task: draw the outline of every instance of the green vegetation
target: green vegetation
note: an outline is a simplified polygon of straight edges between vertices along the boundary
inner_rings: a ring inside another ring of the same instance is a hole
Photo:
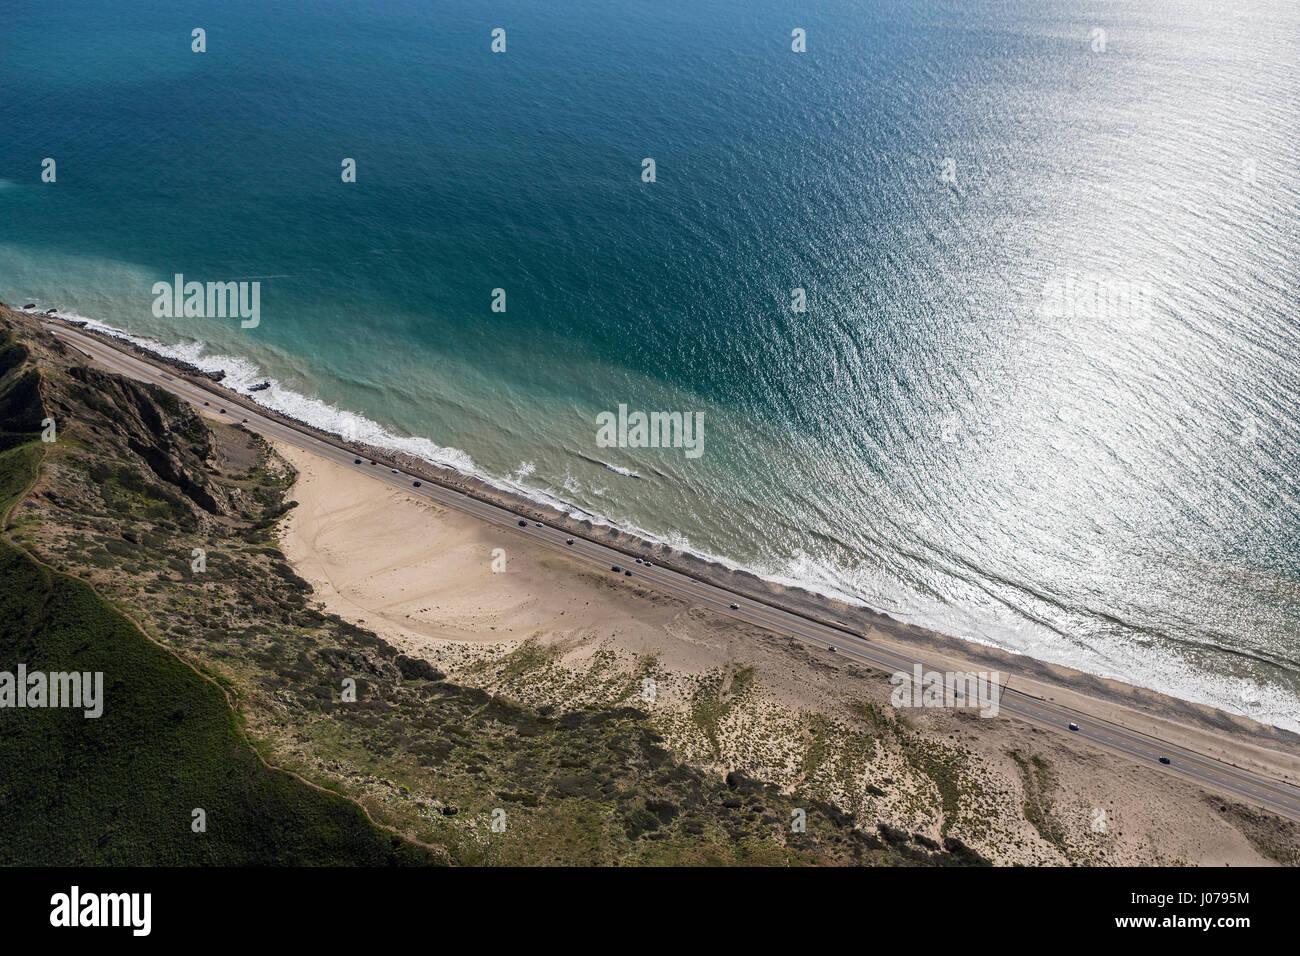
[[[753,681],[753,670],[750,666],[709,675],[693,695],[691,703],[691,720],[709,741],[715,755],[722,753],[719,735],[721,722],[748,690]]]
[[[80,709],[0,709],[0,833],[0,865],[159,865],[326,864],[344,862],[379,865],[431,863],[431,854],[372,825],[357,805],[263,766],[242,738],[223,692],[176,657],[153,644],[85,583],[42,566],[5,541],[0,541],[0,671],[14,673],[21,662],[30,671],[103,672],[105,702],[102,716],[90,719]],[[6,513],[35,477],[42,445],[30,440],[0,453],[0,514]],[[193,809],[206,812],[206,833],[192,832]],[[11,391],[3,393],[0,407],[14,408]]]
[[[1018,751],[1012,750],[1008,753],[1020,771],[1024,792],[1024,815],[1044,840],[1069,856],[1069,848],[1062,829],[1052,816],[1052,793],[1056,785],[1055,775],[1046,760],[1036,755],[1026,757]]]
[[[265,768],[242,739],[222,692],[172,655],[150,643],[133,625],[98,598],[87,584],[42,568],[10,545],[0,544],[0,670],[13,672],[21,661],[29,670],[103,672],[105,705],[102,717],[88,720],[79,709],[1,710],[0,764],[7,769],[0,781],[0,864],[157,865],[329,864],[346,861],[374,865],[427,862],[430,857],[403,839],[382,833],[349,801],[314,790],[284,773]],[[206,811],[206,833],[191,832],[192,809]]]
[[[770,784],[692,767],[674,755],[642,709],[608,704],[568,710],[523,704],[452,682],[426,662],[406,657],[373,633],[312,607],[309,587],[284,560],[274,537],[294,475],[264,442],[234,425],[211,425],[161,392],[73,363],[32,329],[25,339],[38,363],[49,413],[60,425],[57,445],[22,444],[0,459],[0,500],[23,491],[38,460],[42,479],[12,515],[11,536],[59,574],[8,547],[0,559],[0,665],[23,661],[33,668],[105,671],[106,714],[96,722],[69,711],[1,713],[0,755],[9,774],[0,787],[0,824],[8,838],[2,862],[396,863],[436,859],[463,864],[662,864],[963,863],[973,856],[959,846],[942,849],[914,839],[885,842],[833,806],[806,793],[784,794]],[[753,684],[752,670],[729,670],[696,696],[691,717],[717,749],[722,722]],[[654,658],[640,659],[632,677],[597,652],[592,672],[607,692],[635,699],[641,678],[655,674]],[[500,665],[523,681],[553,666],[553,650],[527,641]],[[257,754],[331,792],[323,793],[259,763]],[[190,832],[193,808],[207,811],[208,833]],[[377,822],[412,839],[399,842],[367,822],[357,803]],[[794,810],[807,813],[806,832],[791,831]],[[190,565],[195,548],[205,551],[206,571]],[[343,700],[345,681],[356,681],[356,701]],[[506,829],[491,829],[502,810]]]

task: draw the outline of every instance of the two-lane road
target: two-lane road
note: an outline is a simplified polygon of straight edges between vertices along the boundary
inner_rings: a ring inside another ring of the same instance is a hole
[[[921,660],[871,642],[853,632],[837,629],[699,580],[656,563],[651,567],[635,563],[636,556],[529,519],[520,527],[520,515],[424,477],[408,475],[380,459],[375,467],[348,449],[230,399],[230,391],[215,385],[210,387],[182,378],[62,321],[43,320],[47,329],[109,370],[163,387],[193,404],[229,418],[269,438],[291,444],[345,466],[362,470],[379,480],[528,537],[549,548],[609,571],[613,564],[632,571],[632,578],[617,574],[630,585],[646,585],[711,610],[781,634],[790,635],[829,654],[832,647],[839,656],[891,672],[910,673]],[[1010,715],[1136,761],[1146,766],[1300,821],[1300,788],[1235,766],[1215,758],[1004,686],[999,715]],[[1169,765],[1158,763],[1161,756],[1170,759]],[[417,488],[411,484],[417,477],[423,483]],[[1079,728],[1069,732],[1071,722]]]

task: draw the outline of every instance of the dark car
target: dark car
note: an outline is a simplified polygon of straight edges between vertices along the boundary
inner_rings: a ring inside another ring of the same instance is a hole
[[[836,646],[832,645],[828,647],[828,651],[832,653],[837,653],[838,649]]]
[[[356,458],[358,459],[354,459],[354,464],[358,465],[362,463],[362,459]]]
[[[1072,722],[1068,724],[1068,729],[1073,732],[1077,732],[1080,729],[1078,724]]]
[[[1168,766],[1171,762],[1170,758],[1163,756],[1158,758],[1160,763]]]
[[[527,523],[528,524],[526,520],[519,520],[518,522],[518,526],[523,527],[527,527]]]
[[[573,538],[570,538],[566,539],[566,544],[568,545],[572,545],[574,544],[574,540]]]
[[[728,606],[733,610],[739,610],[739,605],[735,603],[732,603]]]
[[[620,572],[622,569],[617,565],[612,565],[611,570],[616,573]]]
[[[227,411],[223,408],[219,409],[219,411],[220,414],[225,414],[226,412]]]
[[[645,561],[644,562],[644,566],[647,567],[653,567],[652,563],[648,560],[647,560]]]
[[[642,564],[643,562],[641,558],[637,558],[636,561],[637,564]]]
[[[632,576],[632,574],[631,570],[625,570],[623,573],[627,576]]]
[[[416,481],[413,481],[413,487],[421,487],[422,482],[418,480],[414,480]]]
[[[210,406],[210,402],[208,401],[204,401],[203,404],[205,406]]]
[[[375,460],[371,460],[370,463],[373,466],[377,464],[377,463]]]
[[[246,418],[241,418],[241,423],[247,424],[249,420]]]

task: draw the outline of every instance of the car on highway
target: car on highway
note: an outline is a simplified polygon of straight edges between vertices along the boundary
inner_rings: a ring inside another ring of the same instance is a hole
[[[611,570],[616,573],[620,572],[623,569],[618,565],[612,565]]]
[[[226,409],[222,408],[218,410],[220,414],[226,414]]]
[[[574,540],[573,538],[570,538],[566,539],[566,544],[568,545],[572,545],[574,544]]]
[[[1072,722],[1068,724],[1068,728],[1070,731],[1077,732],[1080,730],[1079,725]]]
[[[638,564],[642,564],[643,562],[641,558],[636,558],[636,563]]]
[[[735,603],[731,603],[729,606],[731,610],[739,610],[739,605]]]
[[[391,473],[397,475],[395,474],[399,474],[399,470],[397,469],[390,469]]]
[[[623,573],[627,576],[632,576],[632,571],[630,570],[625,570]]]
[[[356,458],[358,459],[354,459],[354,464],[358,465],[362,463],[362,459]]]
[[[528,522],[525,520],[519,520],[518,522],[518,526],[521,527],[527,527]]]
[[[838,650],[837,646],[832,645],[828,646],[828,651],[835,654]]]
[[[246,418],[242,418],[240,423],[247,424],[249,420]]]
[[[1164,756],[1158,758],[1160,763],[1166,765],[1172,764],[1170,758]]]
[[[541,528],[545,526],[544,525],[541,521],[535,523],[537,527]]]
[[[416,481],[413,481],[413,487],[417,487],[415,488],[421,487],[422,482],[418,480],[414,480]]]

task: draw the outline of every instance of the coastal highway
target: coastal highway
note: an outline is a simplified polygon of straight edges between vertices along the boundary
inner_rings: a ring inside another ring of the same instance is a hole
[[[617,574],[628,586],[647,585],[688,602],[798,640],[829,655],[834,647],[837,657],[891,672],[911,673],[922,660],[872,642],[863,637],[754,600],[657,564],[649,568],[634,562],[637,556],[528,519],[525,527],[518,525],[523,516],[418,475],[422,487],[412,487],[414,477],[381,460],[373,467],[368,456],[356,465],[357,454],[343,446],[320,438],[272,414],[265,414],[232,400],[230,390],[181,377],[65,322],[40,316],[46,329],[108,370],[160,386],[199,407],[209,402],[209,411],[226,416],[265,437],[291,444],[347,467],[359,469],[407,493],[425,497],[531,539],[609,573],[613,564],[633,571],[633,577]],[[1010,716],[1135,761],[1155,771],[1175,776],[1300,822],[1300,788],[1122,726],[1011,688],[1009,675],[1004,686],[998,719]]]

